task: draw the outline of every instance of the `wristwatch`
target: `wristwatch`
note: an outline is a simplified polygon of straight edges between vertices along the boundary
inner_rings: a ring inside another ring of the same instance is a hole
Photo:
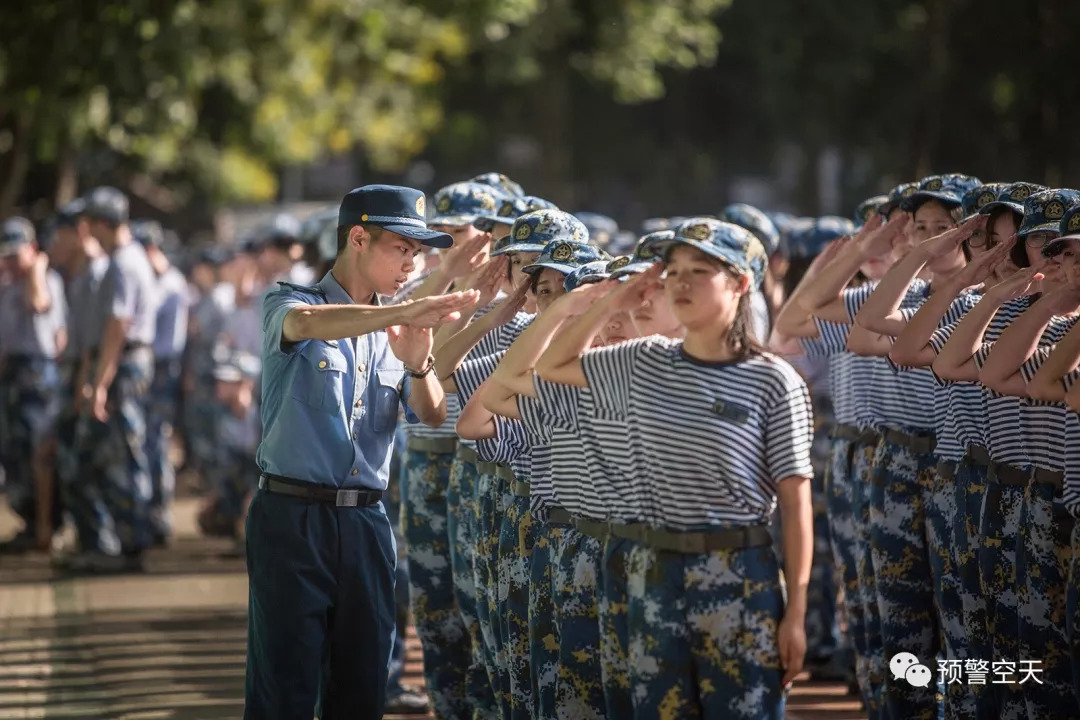
[[[434,371],[434,359],[433,355],[429,354],[425,364],[425,368],[421,371],[416,371],[406,366],[405,369],[411,377],[421,379]]]

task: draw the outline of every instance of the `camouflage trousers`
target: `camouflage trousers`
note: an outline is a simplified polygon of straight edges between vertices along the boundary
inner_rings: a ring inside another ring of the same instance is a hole
[[[170,458],[171,445],[180,399],[182,365],[180,359],[170,360],[158,360],[155,364],[154,376],[149,395],[147,423],[146,452],[149,464],[152,484],[152,494],[150,504],[150,516],[155,532],[163,536],[171,534],[171,510],[175,487],[175,470]]]
[[[446,494],[453,454],[412,448],[409,444],[403,459],[406,476],[402,506],[402,528],[406,543],[409,568],[410,604],[416,628],[423,650],[425,682],[436,716],[441,719],[458,719],[471,717],[471,710],[466,697],[466,675],[471,659],[467,630],[455,602],[452,570],[450,562],[450,538],[447,525],[447,503]]]
[[[182,418],[187,454],[186,463],[200,473],[206,474],[216,461],[217,453],[217,428],[219,419],[226,411],[217,400],[215,389],[216,382],[212,375],[204,375],[196,378],[194,388],[185,399]]]
[[[926,533],[934,598],[944,659],[952,661],[970,659],[970,653],[966,643],[961,592],[961,583],[955,555],[955,527],[962,520],[957,503],[954,474],[934,472],[933,488],[926,505]],[[975,697],[966,683],[955,682],[944,685],[944,712],[946,717],[975,717]]]
[[[1019,636],[1019,657],[1004,659],[1017,661],[1018,679],[1024,673],[1019,663],[1025,660],[1039,661],[1039,682],[1017,683],[1022,690],[1028,717],[1033,720],[1072,718],[1080,717],[1080,705],[1072,695],[1071,669],[1066,622],[1066,592],[1072,533],[1075,523],[1053,485],[1031,481],[1025,491],[1020,513],[1020,543],[1017,554],[1017,572]]]
[[[936,480],[936,457],[929,453],[916,453],[883,437],[875,450],[871,489],[870,517],[871,527],[871,555],[881,631],[881,645],[885,662],[900,652],[913,653],[923,665],[936,670],[936,659],[941,648],[934,594],[927,521]],[[933,720],[941,715],[943,699],[933,689],[913,685],[889,672],[885,681],[884,703],[890,717],[918,720]]]
[[[463,459],[459,444],[451,466],[447,496],[447,510],[448,532],[451,542],[451,564],[455,601],[468,635],[471,658],[466,680],[466,696],[470,705],[482,716],[492,715],[496,709],[493,680],[489,675],[484,659],[483,640],[478,619],[477,596],[474,568],[475,561],[477,516],[476,487],[478,472],[474,462]]]
[[[568,529],[534,521],[536,526],[535,540],[531,554],[528,615],[529,629],[529,660],[531,669],[532,715],[533,720],[554,720],[558,718],[556,693],[560,674],[559,665],[560,640],[554,603],[557,579],[557,552]]]
[[[505,658],[502,652],[501,626],[498,621],[498,577],[497,570],[498,536],[503,509],[504,482],[495,475],[479,470],[475,490],[477,513],[473,563],[477,618],[482,642],[481,655],[500,715],[508,706],[509,700],[504,693],[504,688],[508,689],[509,683],[505,670]]]
[[[856,539],[855,545],[857,553],[856,570],[858,581],[858,602],[862,610],[865,649],[861,669],[857,664],[857,675],[861,672],[867,685],[866,709],[871,720],[886,718],[884,703],[885,684],[888,668],[882,645],[881,617],[878,605],[872,553],[871,530],[871,497],[872,479],[877,441],[860,441],[853,442],[850,477],[852,489],[851,497]]]
[[[607,718],[632,718],[633,708],[630,684],[628,611],[629,603],[627,580],[627,558],[637,543],[608,535],[604,543],[601,567],[601,576],[598,594],[598,616],[600,628],[600,662]]]
[[[959,464],[953,484],[954,502],[957,508],[957,518],[952,527],[952,561],[956,570],[964,638],[963,643],[968,658],[975,660],[991,660],[991,645],[986,623],[986,599],[981,590],[979,580],[978,549],[981,543],[978,529],[980,508],[986,489],[986,467],[971,462],[969,457]],[[953,684],[947,686],[946,702],[955,717],[992,718],[990,692],[990,686],[966,683],[959,702],[952,702],[956,697]]]
[[[509,696],[508,707],[503,708],[505,719],[530,718],[533,709],[532,684],[529,656],[529,587],[531,576],[531,556],[538,528],[531,515],[528,498],[513,496],[507,506],[501,522],[498,549],[498,599],[496,616],[500,623],[508,686],[503,692]]]
[[[987,599],[987,627],[991,645],[990,652],[992,660],[1007,660],[1019,659],[1020,650],[1018,633],[1019,629],[1017,579],[1016,573],[1020,514],[1024,490],[1022,486],[1004,484],[989,478],[980,514],[979,533],[981,541],[978,553],[981,592]],[[1016,684],[991,684],[987,702],[994,717],[1003,720],[1026,718],[1027,713],[1020,686]]]
[[[629,600],[629,654],[634,717],[643,719],[740,718],[762,720],[783,718],[785,705],[777,637],[784,604],[777,559],[771,547],[719,551],[706,554],[684,555],[637,545],[629,554],[627,571]]]
[[[106,407],[109,418],[103,423],[87,413],[79,417],[76,442],[85,481],[95,486],[84,491],[94,502],[94,511],[88,514],[92,526],[79,529],[82,549],[97,548],[111,554],[140,552],[150,546],[152,538],[149,510],[152,489],[149,464],[145,452],[147,395],[151,386],[153,371],[152,354],[148,347],[124,353],[109,391]],[[88,539],[82,536],[84,530],[89,533]]]
[[[40,358],[7,357],[4,361],[0,381],[0,450],[3,460],[7,497],[11,508],[25,523],[25,533],[33,537],[37,521],[35,468],[42,458],[41,454],[50,436],[55,430],[60,409],[60,376],[56,361]],[[54,491],[51,512],[54,530],[60,527],[60,493]]]
[[[856,489],[851,473],[855,443],[851,440],[837,438],[832,441],[829,468],[825,484],[825,489],[833,562],[839,573],[844,602],[843,608],[847,622],[847,635],[854,645],[856,656],[856,676],[864,702],[869,708],[869,668],[867,656],[865,616],[859,588],[858,563],[861,552],[859,532],[855,510],[857,504],[855,495]]]
[[[212,511],[206,515],[203,531],[208,534],[219,534],[223,531],[231,536],[237,522],[245,515],[247,498],[254,492],[258,485],[259,471],[255,457],[250,451],[244,448],[223,447],[218,450],[219,461],[207,471],[211,485],[217,498]]]
[[[1067,583],[1067,632],[1070,650],[1069,656],[1072,673],[1072,685],[1074,698],[1080,703],[1080,523],[1075,523],[1071,539],[1071,551]]]
[[[601,720],[605,718],[606,706],[600,659],[600,628],[598,614],[598,590],[603,550],[601,541],[568,527],[556,541],[556,549],[553,561],[555,568],[554,595],[554,612],[558,641],[558,680],[556,688],[557,717],[585,720]]]

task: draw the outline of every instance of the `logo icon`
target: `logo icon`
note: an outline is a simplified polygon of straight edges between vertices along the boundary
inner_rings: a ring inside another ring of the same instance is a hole
[[[902,652],[893,656],[888,664],[895,680],[904,680],[914,687],[928,687],[933,678],[933,672],[925,665],[921,664],[919,660],[914,654]]]

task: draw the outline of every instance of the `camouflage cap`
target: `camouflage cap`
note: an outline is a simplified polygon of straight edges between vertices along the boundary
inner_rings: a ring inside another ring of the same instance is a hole
[[[761,242],[767,254],[771,255],[777,251],[780,239],[779,231],[773,222],[764,212],[753,206],[743,203],[735,203],[724,208],[718,216],[720,220],[740,226],[752,232]]]
[[[700,217],[688,219],[674,229],[674,237],[670,240],[657,242],[654,250],[666,258],[675,245],[689,245],[712,257],[717,258],[738,272],[749,276],[754,288],[760,287],[765,275],[768,257],[759,239],[751,232],[740,226],[711,218]]]

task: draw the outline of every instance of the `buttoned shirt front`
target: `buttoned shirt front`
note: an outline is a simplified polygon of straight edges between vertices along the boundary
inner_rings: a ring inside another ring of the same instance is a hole
[[[284,317],[294,308],[323,304],[350,304],[354,303],[330,272],[313,288],[284,284],[267,294],[263,303],[262,398],[261,409],[263,437],[256,457],[261,471],[305,482],[343,488],[386,489],[399,409],[409,395],[403,363],[391,352],[385,330],[335,341],[306,340],[296,343],[281,343]],[[407,406],[405,416],[409,422],[418,422]],[[376,295],[372,304],[380,304]]]

